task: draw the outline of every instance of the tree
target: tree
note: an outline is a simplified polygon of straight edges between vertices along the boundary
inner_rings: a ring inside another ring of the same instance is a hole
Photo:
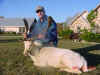
[[[88,20],[91,25],[91,27],[94,27],[95,26],[95,22],[92,21],[96,18],[97,14],[97,11],[96,13],[93,9],[88,15],[87,20],[88,18]]]

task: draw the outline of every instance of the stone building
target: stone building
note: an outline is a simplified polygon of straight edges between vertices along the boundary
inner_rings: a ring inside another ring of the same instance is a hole
[[[72,19],[72,20],[69,21],[68,26],[68,27],[76,33],[77,33],[81,30],[85,29],[90,30],[90,24],[87,19],[88,11],[85,11],[80,14],[75,15]]]

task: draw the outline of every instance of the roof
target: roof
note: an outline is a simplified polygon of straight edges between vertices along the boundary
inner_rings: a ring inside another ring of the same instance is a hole
[[[19,18],[0,18],[0,24],[1,28],[3,25],[4,27],[6,26],[9,27],[7,26],[12,26],[15,27],[13,26],[20,27],[24,27],[24,24],[23,19]],[[30,26],[34,20],[33,18],[26,18],[29,24]]]
[[[86,11],[85,11],[81,13],[78,13],[66,24],[71,25],[77,20],[77,19],[81,17],[84,18],[85,21],[87,22],[89,21],[86,21],[87,20],[83,17],[82,17],[84,13],[88,12]]]
[[[77,19],[80,14],[81,13],[78,13],[70,19],[67,23],[69,25],[70,25]]]

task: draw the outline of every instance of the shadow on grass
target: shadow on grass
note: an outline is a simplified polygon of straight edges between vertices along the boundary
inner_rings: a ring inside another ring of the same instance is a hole
[[[3,67],[0,67],[0,75],[3,75],[3,71],[5,71],[1,68]]]
[[[22,39],[8,39],[10,40],[6,39],[8,40],[0,40],[0,43],[3,43],[14,42],[22,41]]]
[[[79,53],[83,56],[84,56],[87,61],[89,66],[96,66],[100,64],[100,54],[97,54],[89,53],[89,51],[98,50],[100,50],[100,44],[95,44],[97,45],[89,46],[84,48],[72,49]]]

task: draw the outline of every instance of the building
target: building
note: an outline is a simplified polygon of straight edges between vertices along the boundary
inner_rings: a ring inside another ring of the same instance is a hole
[[[80,14],[81,13],[79,13],[72,18],[68,23],[68,27],[76,33],[77,33],[81,30],[85,29],[90,30],[90,24],[87,19],[88,11],[85,11]]]
[[[0,31],[5,32],[10,32],[23,33],[24,31],[24,23],[22,19],[20,18],[0,18]],[[33,21],[35,20],[32,18],[27,18],[27,20],[30,26],[32,24],[32,20]]]
[[[98,5],[97,6],[94,10],[93,8],[94,13],[98,14],[97,15],[96,18],[92,21],[95,22],[95,28],[94,29],[96,33],[100,33],[100,4]]]

